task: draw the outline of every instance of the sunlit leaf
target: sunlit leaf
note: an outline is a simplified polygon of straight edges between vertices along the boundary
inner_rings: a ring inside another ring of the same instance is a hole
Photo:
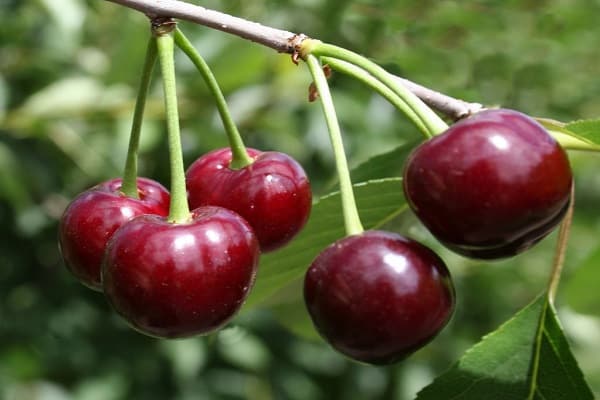
[[[572,122],[567,124],[559,121],[545,118],[536,118],[536,120],[544,126],[554,138],[560,142],[566,148],[580,150],[600,150],[600,120],[589,120]]]
[[[561,399],[592,399],[593,396],[570,350],[552,306],[548,301],[546,296],[540,296],[499,328],[470,349],[457,363],[418,394],[417,400],[438,399],[494,399],[503,400],[542,399],[546,400]]]
[[[570,131],[576,134],[580,137],[582,137],[596,144],[600,144],[600,119],[591,119],[585,120],[574,121],[566,125],[566,128]]]

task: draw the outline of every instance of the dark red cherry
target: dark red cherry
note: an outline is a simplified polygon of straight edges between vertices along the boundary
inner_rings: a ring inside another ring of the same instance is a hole
[[[232,211],[218,207],[201,207],[192,211],[192,219],[187,223],[172,223],[159,216],[140,216],[128,222],[115,232],[108,245],[102,271],[104,291],[109,301],[118,313],[132,326],[141,332],[155,337],[174,338],[210,333],[230,320],[243,304],[255,279],[259,256],[258,242],[252,230],[245,220]]]
[[[164,216],[168,214],[170,197],[168,191],[158,182],[145,178],[138,178],[137,183],[139,199],[128,197],[120,192],[121,184],[121,179],[117,178],[101,183],[77,196],[68,206],[62,216],[59,223],[59,244],[62,256],[68,269],[76,276],[81,283],[95,290],[102,290],[100,269],[102,259],[107,242],[116,229],[129,220],[139,215],[146,214],[154,214]]]
[[[333,347],[350,358],[372,364],[386,364],[393,363],[407,356],[427,343],[446,325],[454,309],[455,294],[449,273],[443,261],[433,252],[424,246],[394,233],[379,231],[366,231],[360,234],[347,237],[332,244],[316,257],[305,276],[304,296],[308,311],[317,330]]]
[[[451,126],[448,130],[417,147],[408,158],[404,173],[404,191],[411,208],[435,237],[457,253],[474,258],[491,259],[513,256],[529,248],[548,234],[561,220],[569,206],[572,181],[571,169],[565,152],[543,127],[530,117],[513,110],[495,109],[480,112]]]
[[[302,167],[293,159],[287,155],[279,152],[263,152],[253,149],[247,149],[249,156],[253,159],[253,163],[243,168],[236,170],[229,168],[232,157],[229,147],[210,152],[196,160],[186,172],[186,182],[190,207],[194,208],[205,205],[215,205],[234,210],[249,222],[256,234],[262,251],[274,250],[288,243],[304,226],[309,216],[312,202],[312,196],[309,181]]]

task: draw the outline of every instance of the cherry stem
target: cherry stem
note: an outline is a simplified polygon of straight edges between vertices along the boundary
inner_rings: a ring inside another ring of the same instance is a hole
[[[399,96],[387,86],[360,67],[342,60],[330,57],[321,57],[321,61],[329,65],[336,70],[346,74],[370,87],[386,99],[399,110],[406,115],[410,117],[409,118],[426,137],[429,137],[429,132],[427,127],[401,97]]]
[[[571,190],[570,204],[561,224],[559,229],[556,248],[550,280],[548,286],[548,299],[551,304],[553,304],[555,299],[558,286],[564,264],[570,230],[572,223],[575,200],[575,196],[574,185],[572,185]]]
[[[346,156],[344,149],[341,131],[326,77],[322,69],[321,62],[314,56],[309,54],[306,58],[306,62],[308,66],[318,92],[325,118],[335,158],[337,171],[340,183],[340,190],[346,234],[351,235],[359,234],[364,231],[358,212],[355,199]]]
[[[215,98],[216,104],[228,138],[232,153],[232,159],[230,163],[230,168],[235,169],[240,169],[254,162],[248,154],[240,134],[230,113],[224,96],[215,77],[207,63],[181,31],[177,27],[174,34],[175,43],[189,58],[199,71]]]
[[[126,161],[122,179],[121,192],[128,197],[139,198],[137,187],[138,159],[138,153],[142,122],[145,109],[146,100],[157,55],[156,42],[154,37],[150,37],[148,44],[139,87],[137,95],[132,124]]]
[[[155,30],[162,76],[167,124],[171,179],[170,196],[170,207],[168,221],[175,223],[183,223],[190,220],[190,213],[187,198],[182,150],[177,101],[174,60],[174,43],[172,34],[169,32],[163,32],[160,28]]]
[[[327,56],[339,59],[355,65],[363,69],[388,87],[403,100],[406,104],[413,112],[406,115],[417,127],[423,125],[427,128],[426,137],[432,137],[445,131],[449,127],[436,113],[388,72],[377,64],[358,54],[343,48],[312,39],[305,39],[300,46],[300,54],[304,59],[309,54],[320,56]]]

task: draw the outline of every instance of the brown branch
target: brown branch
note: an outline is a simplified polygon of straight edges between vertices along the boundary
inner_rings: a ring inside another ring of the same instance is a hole
[[[106,0],[144,13],[151,19],[163,17],[170,17],[195,23],[215,29],[223,31],[260,44],[282,53],[293,54],[298,45],[307,37],[303,34],[299,34],[266,26],[237,17],[178,0]],[[427,104],[441,113],[454,120],[460,119],[479,111],[483,108],[481,104],[462,101],[422,86],[403,78],[397,77],[404,85]]]
[[[151,19],[162,17],[171,17],[195,23],[236,35],[244,39],[258,43],[284,53],[292,53],[294,49],[294,39],[301,35],[290,32],[266,26],[240,18],[181,1],[175,0],[106,0],[144,13]]]

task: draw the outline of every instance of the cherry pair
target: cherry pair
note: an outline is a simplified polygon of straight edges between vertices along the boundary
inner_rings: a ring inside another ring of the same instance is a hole
[[[206,333],[226,323],[235,313],[247,295],[254,279],[259,253],[257,240],[247,222],[234,212],[218,207],[202,207],[193,211],[189,222],[181,224],[170,223],[167,219],[169,208],[169,192],[157,182],[143,178],[137,178],[139,200],[120,193],[121,179],[113,179],[82,193],[69,205],[60,221],[59,242],[63,257],[68,268],[84,285],[96,290],[103,290],[111,304],[133,327],[146,334],[162,337],[179,337],[197,333]]]

